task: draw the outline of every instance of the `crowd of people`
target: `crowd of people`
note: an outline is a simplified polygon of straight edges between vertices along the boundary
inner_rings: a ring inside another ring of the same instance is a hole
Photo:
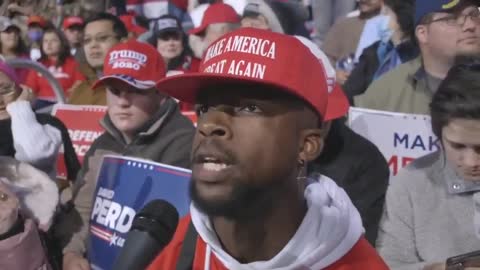
[[[454,269],[446,263],[448,258],[480,250],[480,91],[480,40],[480,2],[473,0],[236,0],[78,1],[22,0],[0,4],[0,243],[0,269],[19,270],[89,270],[89,225],[97,179],[103,157],[110,154],[139,158],[192,170],[189,194],[192,200],[189,214],[181,220],[170,244],[154,259],[148,269],[257,270],[333,270],[362,269],[427,270],[480,269],[480,258]],[[353,131],[346,123],[350,106],[383,111],[427,115],[431,117],[431,129],[441,143],[440,150],[415,160],[392,178],[388,164],[377,145]],[[63,99],[70,105],[102,105],[108,109],[100,124],[106,131],[94,141],[80,164],[65,123],[43,111]],[[60,150],[64,156],[68,185],[61,188],[57,178],[57,161]],[[182,113],[194,110],[198,118],[196,125]],[[30,62],[33,68],[14,66],[17,60]]]

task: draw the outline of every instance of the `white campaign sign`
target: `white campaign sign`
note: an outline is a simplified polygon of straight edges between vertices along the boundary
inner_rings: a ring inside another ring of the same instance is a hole
[[[440,146],[440,142],[433,133],[431,129],[430,116],[388,112],[356,108],[350,108],[348,124],[352,130],[366,138],[375,144],[383,154],[387,161],[391,171],[391,175],[396,175],[400,169],[413,160],[417,158],[438,150]]]

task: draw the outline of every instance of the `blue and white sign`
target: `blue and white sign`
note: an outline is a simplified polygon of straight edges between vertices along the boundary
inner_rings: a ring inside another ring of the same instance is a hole
[[[93,270],[110,270],[118,253],[123,246],[135,215],[147,203],[155,199],[164,199],[176,207],[181,218],[188,213],[190,201],[189,194],[189,184],[191,171],[184,169],[134,158],[115,156],[105,156],[99,173],[90,222],[89,252],[88,256]]]

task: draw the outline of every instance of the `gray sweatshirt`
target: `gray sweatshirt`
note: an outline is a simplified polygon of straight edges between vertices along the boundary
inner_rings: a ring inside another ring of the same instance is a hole
[[[449,257],[473,251],[480,250],[480,222],[474,222],[480,214],[480,192],[470,191],[468,190],[479,190],[479,186],[459,178],[451,167],[445,164],[443,154],[438,152],[416,160],[392,179],[387,192],[385,208],[380,225],[376,248],[392,270],[421,270],[426,265],[443,262]]]

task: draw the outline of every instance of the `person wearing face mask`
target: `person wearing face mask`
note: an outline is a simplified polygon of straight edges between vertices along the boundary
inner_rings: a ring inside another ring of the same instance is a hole
[[[377,110],[405,113],[420,114],[429,114],[428,104],[457,58],[475,56],[480,54],[480,19],[479,2],[475,0],[439,0],[423,1],[417,0],[415,4],[415,38],[420,50],[420,56],[405,63],[392,70],[373,82],[363,94],[354,97],[354,104],[359,107]]]
[[[27,25],[28,29],[27,30],[27,35],[30,46],[30,57],[34,62],[41,58],[41,53],[40,49],[41,45],[41,41],[43,34],[44,30],[47,26],[48,23],[42,16],[33,15],[28,18]]]
[[[357,95],[363,94],[371,83],[385,73],[395,68],[399,65],[413,59],[418,56],[418,48],[412,40],[414,29],[413,21],[414,5],[414,0],[385,0],[381,16],[379,14],[378,33],[380,40],[365,49],[360,57],[359,61],[355,68],[343,86],[345,92],[349,98],[350,102],[353,103],[353,97]]]
[[[337,66],[337,62],[348,57],[356,51],[365,25],[368,19],[371,19],[379,14],[383,5],[383,0],[357,0],[359,8],[359,16],[346,17],[337,21],[328,32],[323,43],[322,48],[329,58],[333,66]],[[350,74],[350,70],[338,67],[336,72],[337,76],[337,81],[342,85],[344,84]]]

